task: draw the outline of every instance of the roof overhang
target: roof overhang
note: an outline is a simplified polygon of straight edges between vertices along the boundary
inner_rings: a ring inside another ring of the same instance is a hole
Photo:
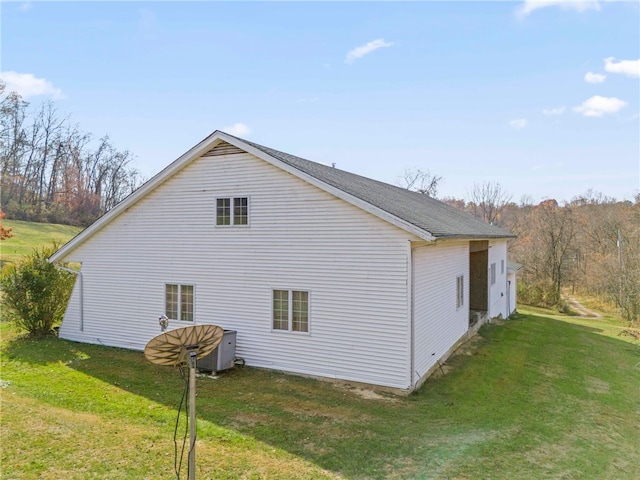
[[[522,270],[524,266],[521,264],[516,262],[508,261],[507,264],[507,269],[508,273],[517,273]]]

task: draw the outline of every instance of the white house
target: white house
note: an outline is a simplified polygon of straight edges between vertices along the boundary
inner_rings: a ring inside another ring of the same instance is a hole
[[[303,159],[217,131],[199,143],[63,247],[50,260],[82,264],[59,334],[64,339],[140,350],[159,332],[158,317],[164,314],[170,318],[170,328],[209,322],[237,332],[237,353],[248,365],[367,383],[411,391],[472,331],[489,317],[508,316],[507,241],[512,235],[425,195]]]

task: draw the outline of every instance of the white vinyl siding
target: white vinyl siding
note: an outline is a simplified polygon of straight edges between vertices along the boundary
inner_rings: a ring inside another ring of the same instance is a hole
[[[198,289],[194,299],[195,323],[211,323],[237,332],[237,355],[243,357],[249,365],[402,388],[410,387],[407,242],[418,238],[272,165],[249,154],[198,158],[124,212],[72,252],[68,260],[81,261],[84,280],[85,333],[80,334],[73,321],[63,323],[62,337],[122,347],[140,349],[160,331],[157,319],[165,310],[164,283],[183,284],[183,278]],[[301,285],[310,293],[309,333],[297,335],[272,335],[272,288],[294,288]],[[219,228],[215,222],[217,199],[248,197],[249,228]],[[170,321],[169,329],[185,325],[178,321]],[[176,234],[167,234],[167,224]],[[239,194],[238,187],[252,196]]]
[[[456,308],[456,302],[452,301],[456,296],[458,283],[457,278],[469,279],[469,251],[468,242],[452,242],[433,246],[420,247],[413,250],[414,314],[414,341],[415,349],[414,372],[417,376],[416,381],[430,370],[468,330],[468,308]],[[463,304],[468,306],[468,287],[464,286],[463,279]]]

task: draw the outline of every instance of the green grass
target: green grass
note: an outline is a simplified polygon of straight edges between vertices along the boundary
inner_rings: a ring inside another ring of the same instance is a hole
[[[11,220],[3,220],[2,225],[6,228],[11,228],[13,237],[1,241],[0,246],[0,262],[3,264],[7,262],[15,262],[23,256],[31,253],[34,248],[40,248],[45,245],[49,245],[55,242],[61,245],[65,243],[80,232],[83,228],[66,225],[51,224]]]
[[[419,392],[406,398],[382,394],[372,399],[363,398],[357,388],[251,368],[238,368],[213,378],[198,378],[198,478],[245,479],[331,478],[390,479],[535,479],[539,478],[590,479],[638,479],[640,470],[640,347],[617,335],[612,321],[583,320],[536,310],[499,325],[484,326],[473,347],[451,358],[447,375],[429,379]],[[1,414],[3,479],[174,478],[172,437],[177,406],[182,392],[182,380],[175,369],[150,365],[139,352],[69,342],[55,338],[33,339],[22,337],[6,322],[2,327]]]

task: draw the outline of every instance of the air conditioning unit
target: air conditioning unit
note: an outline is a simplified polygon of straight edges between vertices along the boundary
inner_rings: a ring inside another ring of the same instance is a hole
[[[234,365],[236,346],[236,338],[237,332],[233,330],[224,330],[222,340],[216,349],[209,355],[197,361],[197,368],[201,371],[214,373],[232,368]]]

